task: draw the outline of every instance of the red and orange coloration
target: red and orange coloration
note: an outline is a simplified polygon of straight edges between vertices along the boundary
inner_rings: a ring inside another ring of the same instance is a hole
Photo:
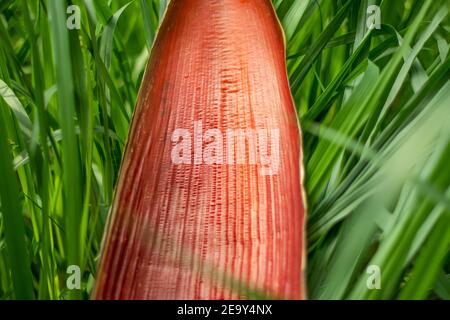
[[[305,202],[302,189],[301,138],[297,117],[287,80],[283,34],[270,0],[171,0],[153,49],[143,82],[108,224],[93,299],[242,299],[252,297],[251,293],[258,292],[277,299],[300,299],[305,297],[304,268],[304,238]],[[218,129],[223,132],[232,129],[279,129],[279,168],[274,175],[261,175],[261,164],[206,164],[202,162],[178,165],[173,162],[171,156],[173,149],[172,133],[180,127],[194,132],[195,123],[201,121],[205,129]]]

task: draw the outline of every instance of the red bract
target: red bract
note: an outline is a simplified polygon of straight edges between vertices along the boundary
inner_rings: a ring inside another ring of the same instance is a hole
[[[299,299],[305,297],[304,268],[304,236],[305,204],[302,187],[301,136],[286,74],[285,48],[281,29],[270,0],[172,0],[159,31],[143,81],[108,225],[93,298],[98,299],[241,299],[262,296],[280,299]]]

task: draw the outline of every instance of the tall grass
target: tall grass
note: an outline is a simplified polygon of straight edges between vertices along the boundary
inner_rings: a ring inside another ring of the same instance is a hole
[[[322,299],[450,299],[450,62],[449,51],[450,33],[449,2],[442,0],[383,0],[275,0],[274,4],[286,33],[288,73],[304,131],[305,162],[309,203],[308,240],[308,277],[310,298]],[[88,298],[95,275],[101,239],[140,82],[153,40],[168,1],[160,0],[72,0],[2,0],[0,7],[0,299],[68,299]],[[81,290],[67,290],[67,269],[70,265],[81,266]],[[71,3],[81,8],[81,30],[66,28],[67,9]],[[381,29],[369,30],[366,23],[371,14],[366,9],[371,5],[381,6]],[[367,288],[371,265],[381,270],[381,290]]]

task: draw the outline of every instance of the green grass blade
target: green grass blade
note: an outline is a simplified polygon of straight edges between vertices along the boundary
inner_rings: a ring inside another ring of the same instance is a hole
[[[0,154],[3,154],[0,158],[0,172],[2,172],[3,180],[0,184],[0,192],[1,210],[4,221],[5,239],[8,252],[8,258],[11,270],[13,280],[15,297],[17,299],[33,299],[34,297],[30,263],[25,240],[26,235],[22,213],[22,208],[17,178],[13,169],[11,152],[8,146],[6,128],[2,114],[0,112]]]
[[[78,141],[75,130],[75,108],[74,87],[72,73],[69,39],[68,31],[66,27],[65,12],[66,10],[65,1],[57,0],[49,0],[49,5],[50,21],[54,50],[55,63],[57,67],[56,72],[60,118],[63,139],[62,144],[64,199],[64,207],[67,259],[69,265],[80,265],[80,245],[79,232],[81,213],[82,195],[80,179],[81,175],[79,159]]]

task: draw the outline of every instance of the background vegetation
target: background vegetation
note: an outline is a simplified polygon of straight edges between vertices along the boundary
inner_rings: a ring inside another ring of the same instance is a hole
[[[303,128],[309,211],[308,233],[309,247],[309,296],[318,299],[450,299],[450,66],[449,47],[450,37],[449,2],[444,0],[275,0],[274,4],[286,32],[288,72]],[[68,3],[64,0],[1,0],[0,5],[0,299],[47,299],[88,298],[95,275],[100,243],[141,78],[155,34],[167,2],[162,0],[73,0],[81,9],[81,30],[67,30],[66,25]],[[83,272],[82,290],[68,292],[66,286],[68,265],[80,265]],[[382,25],[380,30],[367,30],[367,7],[373,4],[381,6]],[[381,290],[368,290],[366,269],[373,264],[381,268]]]

